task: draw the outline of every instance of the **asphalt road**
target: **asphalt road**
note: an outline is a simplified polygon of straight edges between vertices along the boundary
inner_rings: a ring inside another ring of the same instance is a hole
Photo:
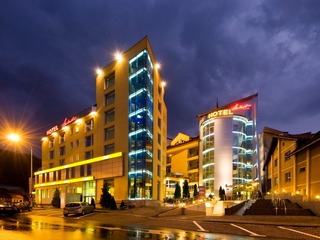
[[[46,240],[57,239],[126,239],[262,239],[320,239],[320,226],[318,217],[296,218],[298,217],[283,217],[279,218],[271,217],[251,217],[241,216],[209,217],[197,215],[183,215],[179,214],[159,217],[159,210],[155,208],[139,208],[120,211],[121,210],[105,211],[98,210],[94,213],[83,216],[74,216],[64,217],[62,213],[62,209],[35,209],[31,212],[26,212],[12,216],[0,216],[0,233],[1,239],[7,240],[16,239],[42,239]]]

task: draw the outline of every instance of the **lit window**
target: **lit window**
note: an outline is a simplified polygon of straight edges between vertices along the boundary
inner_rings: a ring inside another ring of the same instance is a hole
[[[115,99],[115,93],[114,91],[106,95],[105,96],[105,106],[107,106],[114,103]]]
[[[104,89],[110,88],[111,87],[115,85],[115,75],[113,72],[113,74],[106,77],[105,76],[104,83]]]
[[[73,128],[74,127],[70,126],[70,135],[73,135]]]
[[[59,142],[60,144],[65,142],[65,132],[62,132],[59,136]]]
[[[279,182],[278,177],[275,177],[274,180],[274,185],[277,186]]]
[[[290,182],[291,180],[291,172],[287,172],[289,173],[285,173],[285,182]]]
[[[93,119],[91,119],[85,122],[85,132],[87,132],[93,130],[93,124],[94,126],[93,121]]]
[[[49,148],[55,147],[54,146],[54,138],[50,138],[49,141]]]

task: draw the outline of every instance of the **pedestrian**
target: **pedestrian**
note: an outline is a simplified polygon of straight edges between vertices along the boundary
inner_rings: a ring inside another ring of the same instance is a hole
[[[91,204],[94,208],[95,209],[96,208],[94,198],[91,198]]]

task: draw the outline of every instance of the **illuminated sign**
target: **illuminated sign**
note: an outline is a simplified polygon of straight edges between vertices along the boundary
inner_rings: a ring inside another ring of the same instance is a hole
[[[241,105],[237,103],[238,104],[234,105],[231,109],[234,111],[239,110],[249,110],[247,109],[251,108],[252,105],[250,104]]]
[[[63,124],[62,122],[61,127],[63,127],[73,122],[78,118],[74,116],[72,118],[68,120],[69,119],[65,118]]]
[[[53,134],[52,133],[59,130],[58,126],[57,125],[53,127],[51,129],[47,130],[47,133],[46,131],[47,135]]]
[[[232,111],[229,109],[223,109],[225,110],[220,110],[212,112],[213,113],[208,114],[208,118],[216,117],[221,116],[233,115]]]

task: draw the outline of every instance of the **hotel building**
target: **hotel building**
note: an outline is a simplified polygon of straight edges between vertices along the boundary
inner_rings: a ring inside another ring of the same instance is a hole
[[[256,125],[256,99],[258,94],[253,95],[202,114],[198,115],[200,140],[199,145],[199,182],[200,186],[205,186],[206,196],[212,194],[215,198],[219,198],[219,191],[220,187],[225,190],[227,197],[235,194],[244,196],[249,199],[251,193],[256,190],[259,180],[259,170],[260,168],[258,159],[258,139]]]
[[[92,197],[99,203],[104,181],[108,182],[110,187],[109,191],[118,202],[124,199],[137,200],[136,203],[147,204],[148,200],[162,200],[165,195],[164,179],[165,175],[167,128],[167,109],[164,100],[164,85],[157,66],[148,38],[145,37],[104,68],[99,70],[96,77],[96,104],[78,114],[69,116],[61,123],[49,129],[42,141],[42,171],[35,172],[35,185],[36,195],[35,199],[37,203],[50,204],[55,188],[60,189],[62,204],[79,197],[84,201],[89,201]]]

